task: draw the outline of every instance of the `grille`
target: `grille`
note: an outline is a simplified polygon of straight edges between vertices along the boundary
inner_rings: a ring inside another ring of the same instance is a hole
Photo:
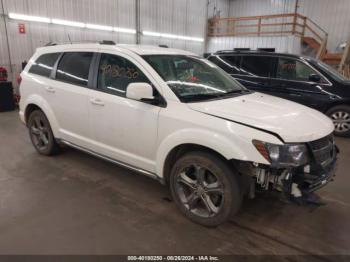
[[[313,141],[309,143],[310,146],[314,156],[316,162],[324,167],[331,163],[335,155],[335,147],[333,134],[330,135],[325,137],[318,140]]]

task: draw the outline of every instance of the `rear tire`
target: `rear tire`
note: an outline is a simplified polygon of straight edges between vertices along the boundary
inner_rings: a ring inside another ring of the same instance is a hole
[[[50,124],[47,118],[44,113],[40,110],[34,110],[30,115],[28,120],[28,124],[29,134],[33,145],[37,151],[39,153],[43,155],[48,155],[47,156],[56,154],[59,150],[59,147],[55,140]]]
[[[334,134],[337,136],[349,137],[350,135],[350,106],[344,105],[340,105],[334,107],[329,110],[328,110],[326,114],[330,117],[334,124],[335,129]]]
[[[169,182],[172,196],[176,204],[182,213],[188,218],[194,222],[209,227],[217,226],[228,220],[232,216],[237,213],[241,205],[242,199],[242,195],[237,176],[224,160],[212,154],[205,152],[198,151],[186,154],[177,160],[171,171]]]

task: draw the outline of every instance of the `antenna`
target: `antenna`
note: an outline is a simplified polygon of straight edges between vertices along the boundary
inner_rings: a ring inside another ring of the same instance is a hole
[[[72,42],[69,34],[68,33],[68,38],[71,45],[72,43]]]

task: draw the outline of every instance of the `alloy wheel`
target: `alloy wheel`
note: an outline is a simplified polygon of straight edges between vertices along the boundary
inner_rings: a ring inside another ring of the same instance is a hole
[[[197,165],[192,165],[182,170],[177,176],[175,190],[185,208],[195,215],[202,217],[212,217],[219,213],[223,205],[224,199],[224,190],[222,182],[218,178],[217,176],[204,167]]]
[[[35,146],[40,151],[46,150],[49,144],[49,129],[47,125],[46,127],[46,122],[40,115],[36,115],[31,123],[30,130],[30,134],[33,142]]]
[[[331,118],[333,122],[335,127],[335,131],[340,133],[344,133],[349,131],[350,129],[350,114],[346,112],[342,111],[335,111],[337,112],[332,113]]]

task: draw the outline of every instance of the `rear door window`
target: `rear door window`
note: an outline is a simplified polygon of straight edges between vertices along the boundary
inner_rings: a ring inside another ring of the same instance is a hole
[[[241,65],[241,72],[247,75],[258,77],[270,77],[271,75],[271,71],[273,59],[273,57],[267,56],[256,56],[251,55],[247,56],[243,56],[242,58]]]
[[[56,80],[62,81],[68,83],[85,87],[87,86],[90,66],[93,55],[93,52],[69,52],[64,54],[59,63],[56,74]]]
[[[49,54],[44,54],[39,57],[33,64],[29,70],[29,73],[35,74],[46,77],[50,77],[53,67],[61,53],[47,53]]]

